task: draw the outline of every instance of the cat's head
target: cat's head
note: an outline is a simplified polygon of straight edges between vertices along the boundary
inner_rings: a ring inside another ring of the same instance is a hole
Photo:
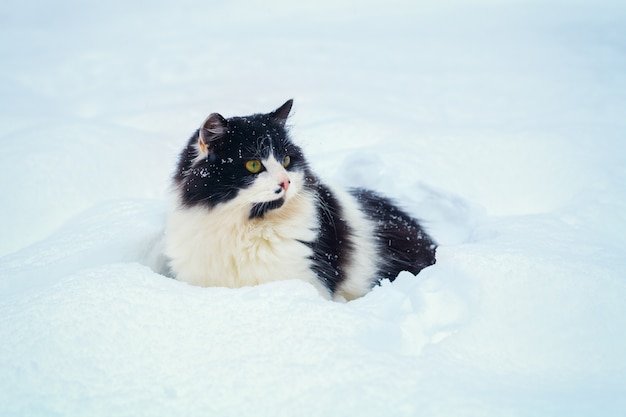
[[[236,200],[237,206],[249,208],[249,218],[263,217],[267,212],[280,209],[286,202],[302,190],[307,177],[308,167],[300,148],[291,141],[285,126],[293,101],[289,100],[273,112],[242,117],[223,118],[219,113],[212,113],[190,139],[188,144],[181,154],[177,172],[174,178],[183,205],[188,206],[204,205],[210,208]]]

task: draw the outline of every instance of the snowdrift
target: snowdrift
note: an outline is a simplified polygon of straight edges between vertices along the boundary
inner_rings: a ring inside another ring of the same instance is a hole
[[[0,85],[4,96],[0,118],[0,231],[0,415],[127,416],[333,416],[622,415],[626,409],[626,192],[626,147],[625,8],[616,3],[467,2],[317,2],[315,6],[291,2],[211,4],[191,1],[155,3],[150,8],[122,1],[90,6],[71,2],[2,6]],[[304,147],[315,170],[330,183],[373,188],[394,198],[423,222],[440,244],[437,263],[416,276],[406,273],[348,304],[326,301],[309,285],[297,279],[241,289],[191,287],[167,276],[161,251],[168,181],[179,151],[196,125],[214,110],[228,116],[268,111],[292,96],[295,102],[291,136]]]

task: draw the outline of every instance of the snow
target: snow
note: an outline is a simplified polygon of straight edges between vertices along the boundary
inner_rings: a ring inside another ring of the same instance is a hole
[[[64,0],[56,2],[2,2],[0,33],[0,170],[0,415],[144,416],[303,416],[429,416],[526,415],[615,416],[626,414],[626,141],[626,7],[618,1],[390,1],[246,2],[155,1],[147,8],[139,2],[115,1],[95,3]],[[440,244],[437,264],[414,277],[406,272],[362,298],[344,304],[323,300],[309,284],[295,280],[239,289],[193,287],[164,276],[160,253],[168,184],[178,153],[193,129],[213,111],[228,116],[270,111],[293,96],[292,137],[302,144],[316,172],[333,183],[373,188],[395,198],[424,222]]]

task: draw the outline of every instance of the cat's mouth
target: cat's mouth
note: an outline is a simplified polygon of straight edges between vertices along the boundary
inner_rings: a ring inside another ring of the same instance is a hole
[[[281,207],[285,202],[285,198],[283,197],[276,200],[268,201],[269,202],[254,203],[251,209],[249,219],[261,218],[269,211],[277,209]]]

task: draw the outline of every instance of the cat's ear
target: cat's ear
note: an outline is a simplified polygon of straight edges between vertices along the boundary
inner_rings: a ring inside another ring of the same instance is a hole
[[[281,106],[270,114],[271,117],[282,126],[284,126],[286,122],[292,107],[293,103],[293,99],[290,99]]]
[[[211,113],[200,127],[198,134],[198,144],[200,149],[203,154],[207,154],[212,147],[214,142],[223,137],[226,132],[226,121],[223,116],[217,113]]]

